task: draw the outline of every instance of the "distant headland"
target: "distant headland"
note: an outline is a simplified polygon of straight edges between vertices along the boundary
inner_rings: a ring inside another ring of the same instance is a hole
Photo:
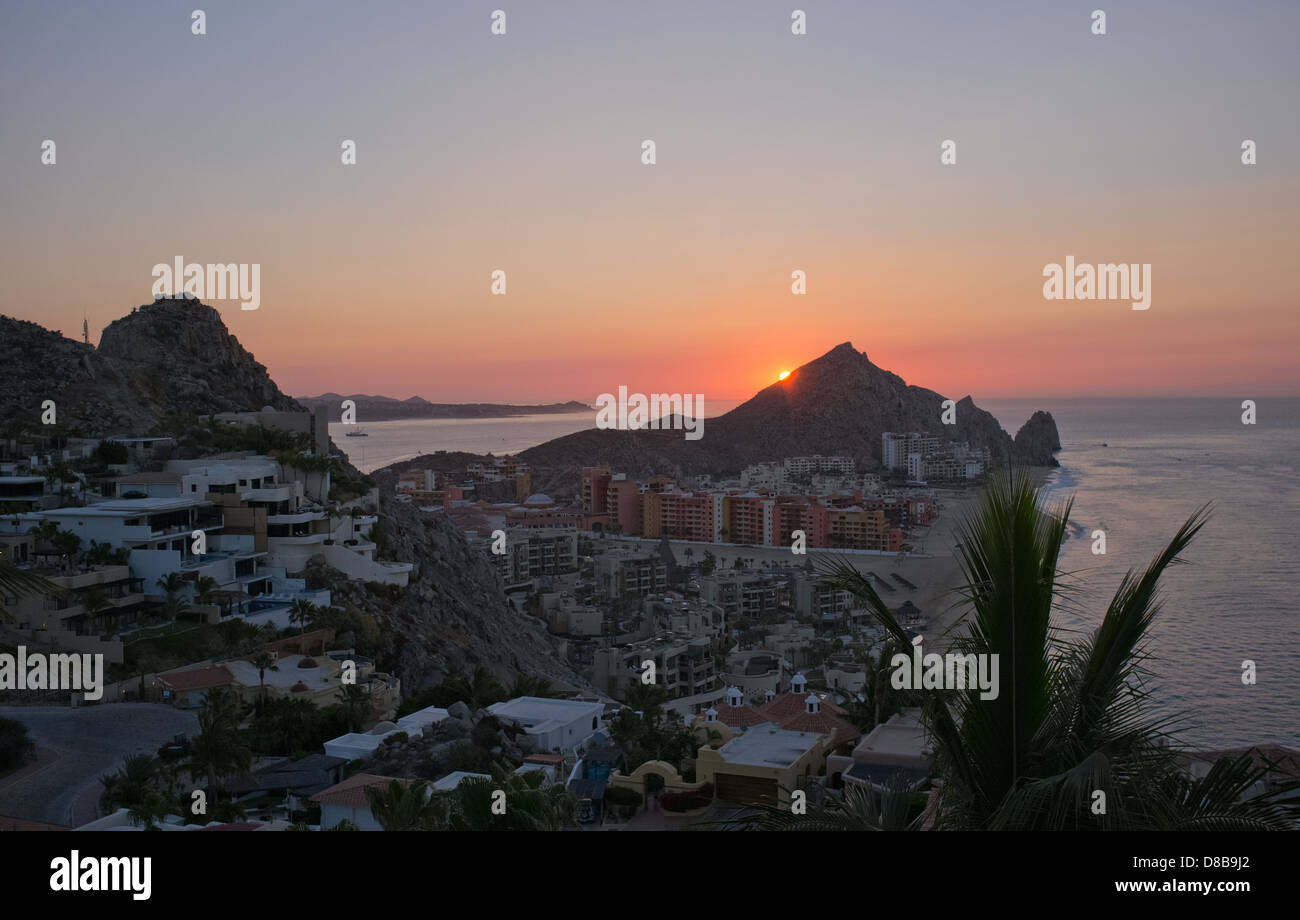
[[[310,397],[297,397],[297,402],[310,409],[323,405],[327,407],[329,420],[333,422],[341,421],[343,400],[351,400],[355,403],[356,417],[359,422],[414,419],[479,419],[594,411],[591,406],[578,401],[537,405],[488,404],[482,403],[458,404],[432,403],[418,396],[403,400],[377,395],[356,394],[344,395],[332,392]]]

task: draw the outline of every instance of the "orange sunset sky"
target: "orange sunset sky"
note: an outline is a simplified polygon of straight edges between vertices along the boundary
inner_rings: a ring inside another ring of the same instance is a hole
[[[383,16],[343,3],[210,6],[208,34],[198,38],[162,4],[7,7],[0,15],[4,96],[0,100],[0,266],[5,279],[0,311],[79,337],[84,313],[92,333],[150,298],[152,265],[173,260],[261,264],[261,309],[212,300],[233,332],[291,395],[362,392],[445,401],[592,401],[601,391],[698,392],[717,400],[741,399],[846,340],[883,367],[949,396],[1300,394],[1300,335],[1294,269],[1300,236],[1299,130],[1294,5],[1148,4],[1112,17],[1107,36],[1091,36],[1083,7],[954,4],[943,13],[911,4],[826,4],[810,10],[807,36],[790,35],[788,3],[670,4],[620,10],[578,2],[560,18],[533,4],[511,12],[509,34],[493,38],[478,6],[381,5]],[[1127,301],[1045,301],[1043,265],[1077,261],[1151,263],[1152,308],[1134,312]],[[43,139],[58,141],[57,166],[39,163]],[[1242,139],[1258,142],[1258,165],[1240,163]],[[957,165],[940,164],[940,141],[956,140]],[[340,164],[342,139],[357,141],[357,165]],[[507,271],[508,294],[489,293],[492,270]],[[656,140],[658,163],[640,163],[644,138]],[[790,293],[794,269],[807,272],[807,295]]]

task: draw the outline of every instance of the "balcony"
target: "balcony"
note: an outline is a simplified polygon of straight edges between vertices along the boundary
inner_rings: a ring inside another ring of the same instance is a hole
[[[324,533],[293,533],[282,535],[274,535],[268,534],[268,540],[287,545],[297,545],[324,544],[329,536]]]
[[[291,525],[304,524],[327,519],[326,512],[308,509],[304,511],[280,513],[268,515],[267,520],[267,525]]]

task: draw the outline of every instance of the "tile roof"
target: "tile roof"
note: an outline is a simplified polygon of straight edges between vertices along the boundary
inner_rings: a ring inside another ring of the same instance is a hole
[[[736,707],[724,703],[713,707],[717,715],[716,721],[733,728],[738,727],[750,727],[772,721],[770,717],[765,716],[760,709],[748,704]]]
[[[770,701],[762,705],[760,709],[771,722],[803,713],[806,708],[805,703],[809,690],[801,693],[789,692],[779,694]],[[836,715],[844,716],[847,711],[827,698],[817,694],[821,701],[820,707],[823,712],[828,711]]]
[[[851,723],[841,717],[823,709],[817,713],[801,712],[793,716],[781,719],[777,724],[784,730],[820,733],[833,735],[833,744],[837,745],[857,741],[861,736],[861,731]]]
[[[379,787],[386,786],[396,779],[404,785],[409,785],[413,780],[360,773],[312,796],[311,801],[323,804],[333,804],[354,807],[369,807],[369,802],[365,790],[370,787]]]
[[[788,693],[778,695],[758,709],[764,720],[774,722],[783,730],[811,732],[832,735],[836,745],[855,741],[861,737],[861,731],[845,718],[846,710],[825,697],[820,697],[819,713],[807,713],[806,708],[807,693]]]
[[[4,816],[0,816],[0,832],[11,831],[61,831],[70,829],[63,826],[20,818]]]

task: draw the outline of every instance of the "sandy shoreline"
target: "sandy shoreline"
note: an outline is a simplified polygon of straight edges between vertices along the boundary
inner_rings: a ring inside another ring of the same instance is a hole
[[[940,638],[960,616],[961,599],[955,590],[962,581],[959,565],[953,553],[959,519],[979,494],[973,489],[960,493],[948,493],[939,495],[940,515],[932,526],[915,530],[909,540],[917,552],[900,559],[897,554],[866,554],[810,549],[808,556],[794,556],[787,547],[739,546],[670,541],[678,561],[686,562],[685,550],[693,550],[692,562],[698,562],[706,550],[716,556],[719,569],[731,568],[737,558],[760,566],[767,562],[802,568],[808,558],[826,557],[846,560],[862,572],[872,572],[892,583],[891,573],[897,573],[915,585],[915,591],[895,583],[893,592],[880,591],[882,599],[893,610],[908,601],[921,610],[927,622],[921,631],[927,640],[926,646],[942,651],[948,641]],[[648,551],[658,547],[660,540],[616,541],[625,545],[638,545]]]

